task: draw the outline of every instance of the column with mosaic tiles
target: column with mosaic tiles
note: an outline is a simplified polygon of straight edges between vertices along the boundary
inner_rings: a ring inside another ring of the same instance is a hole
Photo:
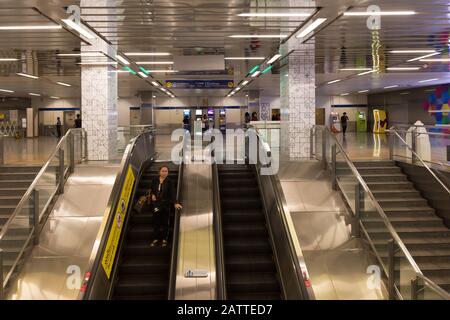
[[[91,65],[82,65],[81,72],[81,102],[82,126],[87,132],[88,141],[87,145],[88,157],[89,160],[109,160],[114,158],[117,153],[117,128],[118,124],[117,107],[118,88],[117,77],[117,73],[112,65]],[[81,52],[88,52],[99,51],[108,52],[108,56],[115,57],[117,51],[100,38],[96,38],[91,45],[82,45]],[[86,9],[89,7],[107,7],[111,0],[81,0],[82,12],[88,10],[91,15],[97,9]],[[83,56],[81,61],[85,63],[93,63],[98,62],[102,63],[112,61],[106,57],[87,57]],[[95,29],[95,23],[91,24]],[[99,15],[98,19],[104,18]]]
[[[293,36],[286,43],[280,46],[280,52],[283,56],[293,51],[288,57],[283,60],[283,64],[287,64],[281,70],[280,76],[281,120],[281,154],[282,160],[292,160],[305,159],[310,157],[310,131],[315,122],[315,46],[314,39],[309,40],[306,44],[302,44],[301,40]],[[315,1],[305,0],[286,0],[292,8],[301,6],[310,7],[315,7]]]

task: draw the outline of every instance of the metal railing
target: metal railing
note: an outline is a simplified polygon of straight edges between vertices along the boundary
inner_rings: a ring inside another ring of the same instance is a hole
[[[85,146],[86,134],[83,129],[71,129],[61,139],[47,161],[43,166],[23,196],[12,214],[3,227],[0,233],[0,250],[3,250],[3,254],[0,254],[0,266],[3,270],[0,274],[0,282],[3,294],[19,264],[33,240],[33,244],[38,244],[41,229],[44,224],[50,210],[55,201],[56,196],[64,193],[64,184],[70,174],[74,172],[75,165],[86,159],[87,155]],[[13,239],[17,246],[12,248],[6,244]],[[4,298],[1,294],[0,298]]]
[[[315,126],[313,138],[314,154],[324,164],[324,168],[331,171],[332,183],[333,188],[340,191],[347,203],[351,216],[353,236],[359,237],[363,233],[381,266],[387,279],[389,299],[405,299],[409,297],[418,298],[419,284],[422,279],[423,286],[422,291],[428,289],[442,299],[450,299],[450,295],[432,281],[425,277],[388,218],[386,214],[361,175],[335,136],[325,127]],[[366,228],[366,219],[375,217],[378,224],[378,230],[389,235],[387,240],[373,239]],[[338,175],[337,169],[351,174],[343,175]],[[338,169],[338,162],[341,166]]]
[[[117,145],[117,149],[119,153],[123,153],[128,145],[132,139],[136,137],[145,132],[149,131],[154,130],[154,126],[152,125],[129,125],[127,126],[118,126],[117,131],[117,139],[118,143]]]

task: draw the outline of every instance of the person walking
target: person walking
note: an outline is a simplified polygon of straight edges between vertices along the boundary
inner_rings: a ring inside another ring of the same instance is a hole
[[[349,119],[346,112],[344,112],[342,117],[341,118],[341,125],[344,136],[346,133]]]
[[[159,168],[159,176],[152,180],[150,193],[152,202],[153,218],[155,237],[151,244],[152,247],[157,246],[160,242],[162,247],[167,246],[170,218],[170,214],[172,206],[176,209],[182,209],[182,207],[176,200],[176,192],[174,184],[168,176],[169,174],[169,169],[166,165]]]
[[[56,128],[57,132],[57,136],[59,140],[60,139],[62,135],[62,124],[60,118],[61,117],[57,117]]]
[[[82,126],[81,116],[82,115],[78,114],[76,119],[75,120],[75,128],[81,128]]]

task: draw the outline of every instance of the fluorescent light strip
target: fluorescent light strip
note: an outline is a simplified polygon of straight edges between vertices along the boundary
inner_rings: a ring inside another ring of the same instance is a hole
[[[12,58],[0,58],[0,62],[8,62],[17,61],[20,59]]]
[[[418,81],[418,83],[423,83],[435,81],[439,80],[439,78],[432,78],[434,79],[430,79]]]
[[[326,84],[332,84],[337,83],[342,81],[342,79],[338,79],[336,80],[330,81]]]
[[[389,67],[385,70],[392,71],[408,71],[419,70],[422,68],[420,67]]]
[[[365,11],[363,12],[346,12],[345,11],[344,16],[397,16],[414,15],[417,13],[413,11],[373,11],[367,12],[369,11]]]
[[[33,79],[38,79],[38,77],[36,76],[31,75],[23,73],[17,73],[17,75],[24,77],[25,77]]]
[[[308,13],[240,13],[242,14],[238,14],[238,16],[243,17],[308,17],[312,15]]]
[[[33,93],[29,93],[29,95],[34,96],[42,96],[39,94]]]
[[[370,68],[345,68],[341,69],[338,70],[342,71],[364,71],[373,70]]]
[[[288,36],[286,35],[231,35],[230,38],[285,38]]]
[[[13,93],[15,92],[11,90],[1,89],[0,88],[0,92]]]
[[[71,53],[61,54],[57,54],[57,56],[62,57],[103,57],[104,55],[103,53],[97,52],[84,52],[80,53]]]
[[[152,83],[152,85],[156,86],[154,87],[159,87],[160,85],[158,82],[154,81],[150,82]]]
[[[97,37],[89,31],[84,28],[83,26],[76,23],[70,19],[62,19],[63,22],[68,26],[76,31],[81,35],[89,39],[94,39]]]
[[[241,84],[244,86],[249,83],[249,82],[250,81],[246,80]]]
[[[148,78],[148,75],[143,72],[139,71],[138,73],[141,77],[146,78]]]
[[[304,37],[313,31],[317,28],[327,20],[326,18],[317,18],[313,23],[308,26],[302,31],[297,35],[297,38],[302,38]]]
[[[55,99],[60,99],[60,97],[52,96],[50,96],[50,98]]]
[[[128,65],[130,64],[130,62],[120,55],[116,55],[116,59],[123,63],[123,64]]]
[[[147,70],[151,73],[175,73],[179,71],[173,70]]]
[[[369,74],[376,72],[376,70],[371,70],[366,72],[360,73],[359,72],[358,76],[361,76]]]
[[[228,60],[263,60],[266,58],[264,57],[226,57],[223,59]]]
[[[167,61],[139,61],[141,62],[136,62],[136,64],[145,65],[173,65],[174,63],[175,62]]]
[[[393,50],[389,52],[395,54],[412,53],[419,53],[417,54],[424,53],[434,53],[437,51],[433,50]]]
[[[281,54],[276,54],[266,63],[271,64],[278,60],[281,56]]]
[[[450,62],[450,58],[442,58],[438,59],[422,59],[419,61],[424,62]]]
[[[399,87],[398,85],[394,85],[390,86],[384,87],[384,89],[389,89]]]
[[[368,90],[360,90],[362,91],[358,91],[358,93],[366,93],[370,91]]]
[[[88,65],[93,66],[97,65],[101,66],[108,65],[114,65],[114,66],[118,64],[117,62],[83,62],[79,63],[76,64],[80,65]]]
[[[0,30],[50,30],[54,29],[54,30],[58,29],[62,29],[62,26],[58,25],[49,25],[45,26],[0,26]]]
[[[252,74],[251,77],[254,78],[258,76],[261,72],[262,71],[258,70]]]
[[[128,52],[124,54],[128,56],[170,56],[171,54],[172,53],[158,52],[151,53],[139,52]]]
[[[345,93],[341,94],[341,96],[347,96],[351,94],[349,93]]]
[[[60,82],[56,82],[57,84],[68,87],[71,87],[71,85],[66,83]]]
[[[411,62],[424,59],[430,57],[437,55],[441,54],[439,53],[441,52],[435,52],[433,53],[419,57],[412,59],[411,59],[406,62]]]

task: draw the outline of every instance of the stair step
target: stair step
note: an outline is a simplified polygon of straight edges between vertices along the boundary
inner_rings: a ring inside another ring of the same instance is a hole
[[[372,192],[377,191],[381,191],[402,190],[414,190],[415,192],[414,185],[409,181],[385,182],[370,181],[366,181],[366,183]]]
[[[18,179],[14,179],[12,180],[0,180],[0,188],[4,189],[7,188],[28,188],[31,184],[33,180],[34,179],[28,180]]]
[[[0,166],[0,173],[11,173],[30,172],[35,173],[37,176],[37,174],[41,169],[41,167],[39,166]]]
[[[404,182],[408,181],[406,176],[403,174],[361,174],[362,177],[366,183],[375,182]]]
[[[0,196],[23,196],[27,190],[27,188],[0,188]]]
[[[37,174],[33,172],[24,172],[8,173],[4,173],[0,172],[0,180],[26,180],[33,181]]]
[[[400,198],[378,199],[377,200],[380,205],[384,208],[385,207],[393,207],[391,208],[398,207],[427,207],[428,205],[428,201],[423,198],[416,197],[416,198],[407,199],[407,200]]]
[[[369,175],[380,174],[384,175],[391,174],[400,174],[402,173],[400,168],[398,167],[360,167],[356,170],[362,175]],[[349,167],[345,168],[337,168],[337,172],[336,172],[338,176],[345,175],[352,175],[352,171]]]

